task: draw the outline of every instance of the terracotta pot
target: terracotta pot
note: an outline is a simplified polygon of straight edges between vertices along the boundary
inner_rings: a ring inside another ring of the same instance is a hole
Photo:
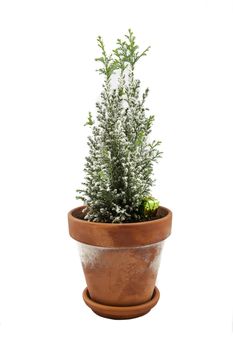
[[[81,260],[86,280],[87,286],[83,293],[84,300],[91,309],[98,314],[105,317],[116,318],[129,318],[141,316],[149,311],[157,302],[159,298],[159,291],[155,286],[159,265],[161,253],[164,241],[171,233],[172,214],[170,210],[164,207],[158,207],[159,214],[162,218],[150,221],[135,223],[118,224],[89,222],[82,219],[82,209],[85,207],[79,207],[69,212],[68,216],[70,236],[79,242]]]

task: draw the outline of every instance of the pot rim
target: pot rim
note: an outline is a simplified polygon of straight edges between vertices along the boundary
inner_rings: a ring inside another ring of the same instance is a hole
[[[159,206],[158,210],[160,208],[168,212],[167,213],[167,214],[162,217],[162,218],[145,221],[136,222],[128,223],[114,223],[96,222],[90,221],[78,218],[72,214],[78,210],[81,210],[85,208],[86,206],[84,205],[82,206],[81,206],[74,208],[68,212],[68,216],[70,216],[78,222],[81,222],[88,225],[98,226],[101,224],[107,226],[105,227],[118,226],[127,226],[131,227],[143,225],[143,226],[146,225],[150,224],[150,225],[155,222],[162,222],[166,217],[166,220],[171,218],[172,217],[172,213],[171,210],[163,206]]]
[[[171,234],[172,212],[167,208],[160,206],[161,214],[164,215],[162,218],[153,220],[131,223],[109,223],[93,222],[81,219],[76,217],[82,210],[86,206],[81,206],[71,210],[68,214],[69,235],[77,241],[91,245],[105,247],[132,247],[156,243],[165,239]]]

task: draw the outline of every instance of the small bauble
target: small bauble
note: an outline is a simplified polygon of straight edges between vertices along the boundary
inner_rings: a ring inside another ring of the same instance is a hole
[[[155,214],[156,209],[159,207],[159,201],[151,196],[147,196],[149,197],[144,197],[144,198],[140,207],[141,209],[142,214],[146,217],[153,217]]]

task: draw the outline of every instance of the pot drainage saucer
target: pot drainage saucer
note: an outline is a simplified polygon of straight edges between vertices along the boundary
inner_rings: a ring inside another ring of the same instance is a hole
[[[83,294],[83,298],[88,307],[90,307],[92,310],[94,312],[100,316],[107,318],[116,319],[127,319],[134,318],[145,315],[147,313],[156,305],[159,299],[160,295],[159,291],[157,287],[155,287],[152,297],[148,302],[139,305],[131,306],[113,306],[101,304],[97,302],[96,302],[91,299],[87,288],[84,289]]]

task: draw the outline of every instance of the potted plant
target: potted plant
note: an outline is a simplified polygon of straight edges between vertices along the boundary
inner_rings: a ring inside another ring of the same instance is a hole
[[[161,252],[164,240],[168,237],[171,231],[172,214],[170,210],[160,205],[158,201],[151,194],[151,189],[154,183],[153,174],[153,165],[161,156],[159,149],[160,141],[149,141],[154,116],[149,114],[145,104],[149,89],[140,94],[140,80],[135,78],[135,66],[142,57],[147,55],[150,47],[140,52],[133,33],[130,29],[122,41],[118,38],[116,48],[108,56],[102,38],[98,37],[97,41],[102,55],[95,60],[102,65],[97,71],[104,77],[103,88],[99,100],[96,104],[96,118],[90,113],[86,124],[90,126],[92,132],[88,139],[89,152],[84,169],[86,175],[83,189],[77,190],[79,194],[77,198],[84,201],[84,205],[71,210],[68,215],[70,236],[79,242],[81,259],[87,285],[83,293],[84,302],[96,313],[105,317],[119,319],[132,318],[144,315],[156,304],[159,298],[159,290],[155,286]]]

